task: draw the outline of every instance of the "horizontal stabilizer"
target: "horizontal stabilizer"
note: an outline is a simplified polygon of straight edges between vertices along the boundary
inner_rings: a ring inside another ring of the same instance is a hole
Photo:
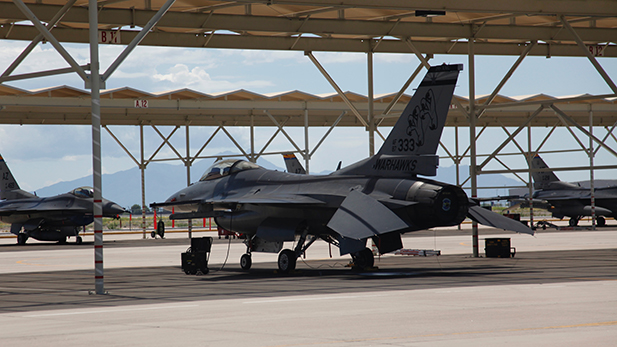
[[[332,217],[327,226],[344,237],[353,239],[360,240],[377,235],[406,228],[409,226],[389,209],[373,198],[354,189],[345,199]]]
[[[468,212],[468,216],[475,221],[481,224],[491,226],[495,228],[508,230],[513,231],[519,233],[524,233],[534,235],[534,231],[529,228],[520,222],[493,212],[486,209],[480,206],[474,205],[476,206],[470,206]]]

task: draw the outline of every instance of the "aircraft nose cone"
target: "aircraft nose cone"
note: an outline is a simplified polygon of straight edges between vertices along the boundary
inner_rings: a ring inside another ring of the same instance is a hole
[[[114,217],[123,213],[127,211],[124,208],[117,204],[113,202],[109,202],[103,205],[103,215],[105,216]]]

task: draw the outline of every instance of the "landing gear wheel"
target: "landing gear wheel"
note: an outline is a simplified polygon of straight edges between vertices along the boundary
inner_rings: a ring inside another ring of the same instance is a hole
[[[578,225],[578,218],[570,218],[569,222],[569,226],[573,227]]]
[[[288,249],[284,249],[286,250],[281,251],[278,258],[278,267],[280,272],[285,274],[295,270],[297,257],[294,251]]]
[[[366,248],[356,253],[353,257],[354,263],[356,267],[364,269],[365,268],[370,268],[374,266],[374,256],[370,248]]]
[[[81,236],[77,236],[76,239],[76,244],[82,244],[83,240]]]
[[[242,255],[240,261],[240,265],[243,270],[248,270],[251,268],[252,264],[252,259],[250,254],[246,253],[247,254]]]
[[[67,242],[67,241],[66,237],[64,237],[58,240],[59,245],[60,244],[66,244]]]
[[[19,233],[17,236],[17,244],[20,245],[25,245],[28,238],[28,235],[25,233]]]

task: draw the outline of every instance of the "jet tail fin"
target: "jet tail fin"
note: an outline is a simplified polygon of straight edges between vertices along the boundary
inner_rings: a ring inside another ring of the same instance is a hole
[[[32,194],[20,189],[18,184],[14,178],[8,166],[0,154],[0,199],[5,199],[9,200],[36,197]]]
[[[424,78],[380,149],[376,155],[364,161],[352,165],[336,172],[336,174],[354,174],[371,175],[385,177],[406,177],[417,174],[435,177],[439,159],[436,153],[450,106],[459,73],[462,69],[462,64],[445,65],[431,67]]]
[[[549,169],[547,165],[544,161],[540,156],[536,154],[531,162],[531,169],[547,169],[542,171],[532,172],[532,176],[534,183],[534,189],[548,189],[551,183],[560,181],[553,171]]]
[[[302,174],[306,174],[306,171],[295,155],[296,154],[289,152],[291,153],[283,153],[284,160],[286,167],[288,173]]]

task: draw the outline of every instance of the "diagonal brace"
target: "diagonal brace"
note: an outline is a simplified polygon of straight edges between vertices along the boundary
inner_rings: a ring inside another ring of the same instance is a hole
[[[36,28],[52,45],[65,60],[73,69],[84,81],[88,81],[88,76],[85,72],[79,65],[64,48],[54,36],[50,32],[40,21],[34,14],[25,4],[22,0],[13,0],[14,3],[20,10],[32,23]]]
[[[584,128],[567,115],[562,111],[554,105],[549,106],[560,116],[568,122],[572,124],[578,129],[586,135],[595,141],[597,144],[605,149],[615,156],[617,157],[617,152],[605,144],[599,139]]]

